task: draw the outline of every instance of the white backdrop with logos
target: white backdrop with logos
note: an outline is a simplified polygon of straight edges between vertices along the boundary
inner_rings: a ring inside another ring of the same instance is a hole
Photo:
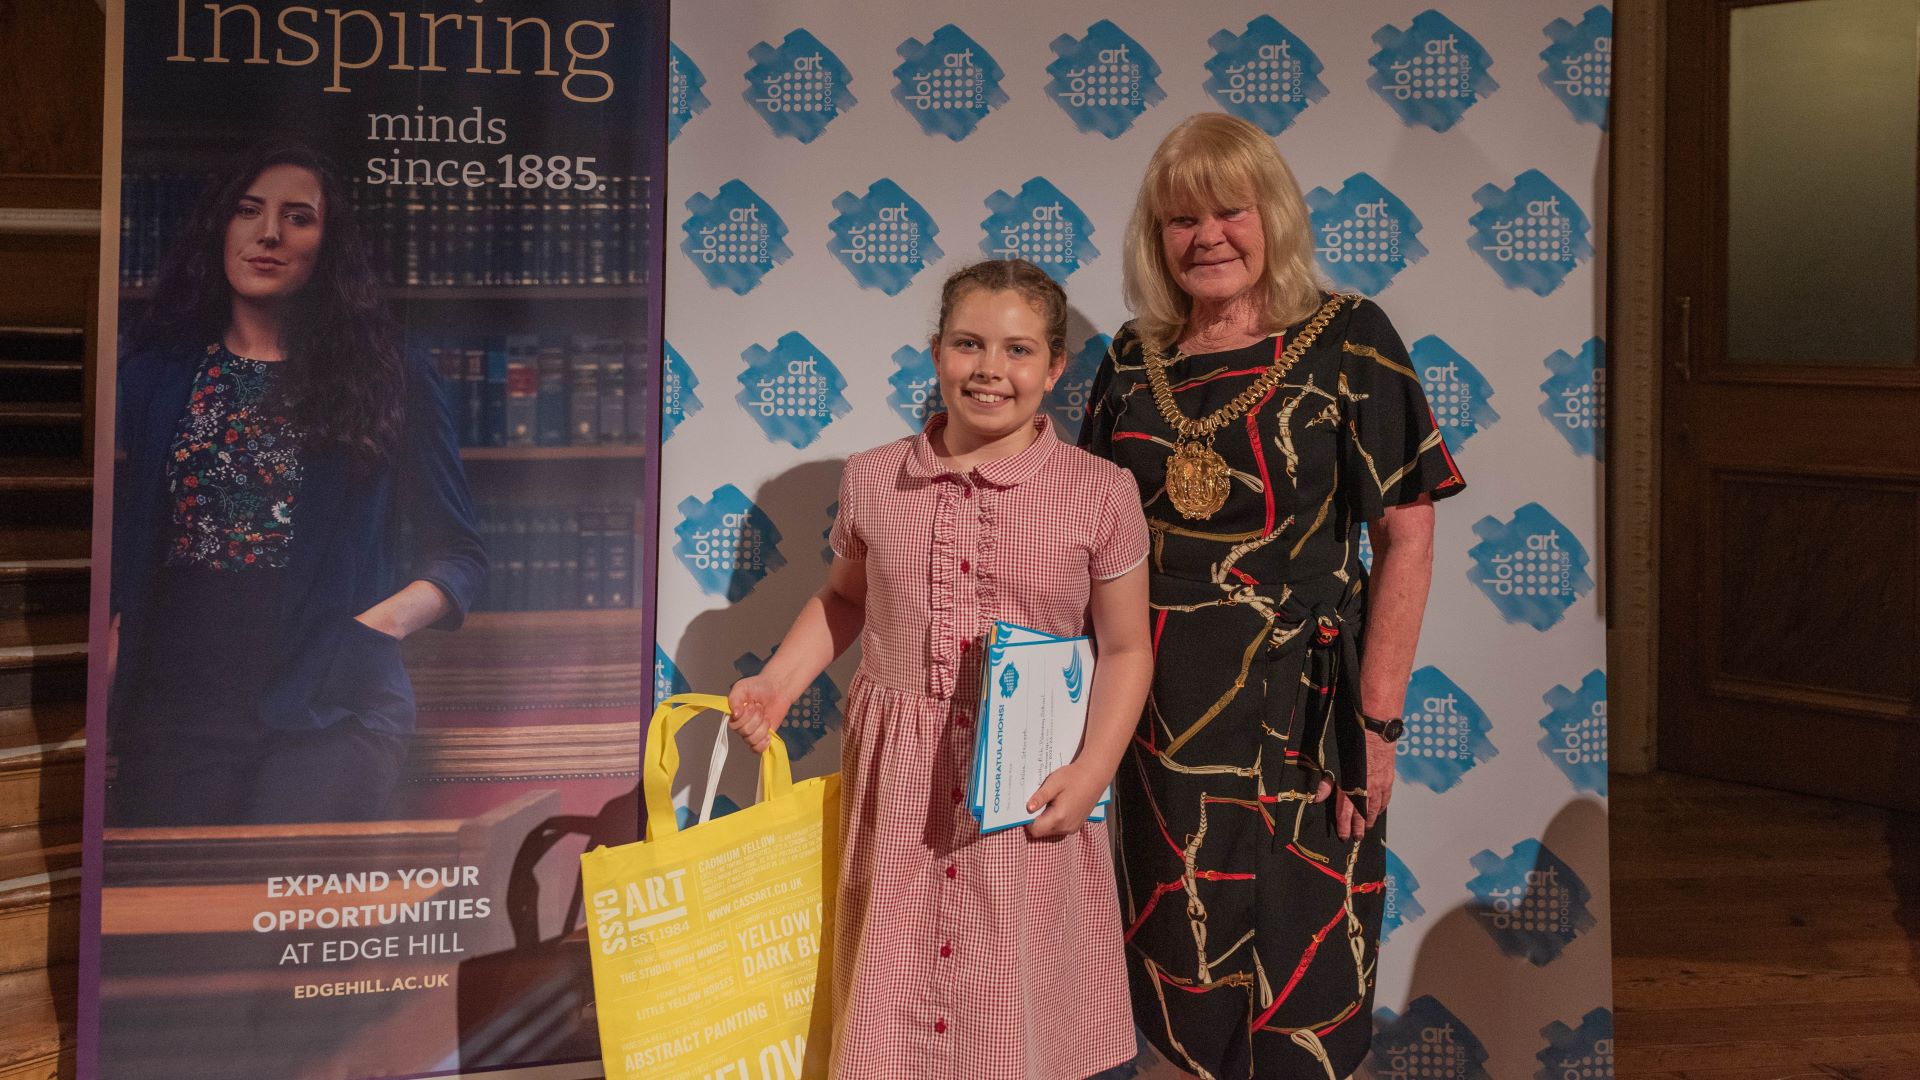
[[[1062,279],[1075,308],[1071,366],[1050,407],[1071,436],[1096,362],[1127,315],[1120,297],[1121,240],[1139,177],[1157,140],[1195,111],[1229,110],[1272,132],[1310,198],[1322,272],[1336,288],[1376,296],[1402,333],[1470,489],[1440,506],[1434,586],[1401,743],[1371,1075],[1382,1080],[1602,1080],[1612,1076],[1604,642],[1601,597],[1605,165],[1612,12],[1582,0],[1416,2],[1166,5],[1127,1],[853,7],[816,0],[743,0],[725,5],[675,3],[666,283],[667,362],[658,589],[658,688],[717,690],[763,663],[802,601],[823,582],[839,467],[849,453],[916,431],[934,392],[927,344],[944,275],[977,258],[1017,253]],[[854,666],[849,656],[824,675],[784,729],[803,772],[836,769],[841,698]],[[750,783],[726,789],[720,807],[751,797]]]

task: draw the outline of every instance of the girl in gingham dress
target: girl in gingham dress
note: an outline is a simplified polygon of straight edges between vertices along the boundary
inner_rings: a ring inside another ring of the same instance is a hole
[[[1113,775],[1142,707],[1151,673],[1146,577],[1147,532],[1136,483],[1120,468],[1060,441],[1038,407],[1065,369],[1066,300],[1057,283],[1024,259],[978,263],[947,280],[932,348],[945,412],[932,415],[921,434],[854,455],[845,466],[831,541],[835,556],[826,585],[803,609],[767,667],[731,689],[732,724],[758,751],[803,689],[859,635],[863,647],[843,731],[840,870],[834,944],[834,1076],[857,1080],[1077,1080],[1131,1059],[1135,1048],[1107,826],[1087,819]],[[1027,828],[982,836],[966,805],[984,636],[996,619],[1061,636],[1085,633],[1089,612],[1098,650],[1086,735],[1076,759],[1046,779],[1028,804],[1040,814]]]

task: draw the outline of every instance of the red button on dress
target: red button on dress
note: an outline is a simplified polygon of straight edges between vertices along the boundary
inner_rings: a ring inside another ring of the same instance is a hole
[[[935,1022],[934,1030],[937,1034],[944,1034],[946,1030],[947,1026],[943,1018]]]
[[[946,878],[953,879],[957,877],[957,866],[950,865],[945,869]]]
[[[959,569],[962,574],[970,573],[970,564],[968,560],[963,559],[959,565]]]
[[[951,797],[953,802],[957,804],[962,801],[964,794],[964,790],[958,787],[951,788]]]
[[[947,958],[951,956],[953,950],[950,942],[942,945],[940,952],[941,958]]]

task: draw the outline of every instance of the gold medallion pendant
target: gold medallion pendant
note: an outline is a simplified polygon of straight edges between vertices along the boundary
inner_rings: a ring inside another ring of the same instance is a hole
[[[1182,441],[1167,465],[1166,488],[1171,503],[1186,519],[1208,519],[1224,505],[1229,493],[1229,468],[1224,459],[1207,444],[1196,441]]]

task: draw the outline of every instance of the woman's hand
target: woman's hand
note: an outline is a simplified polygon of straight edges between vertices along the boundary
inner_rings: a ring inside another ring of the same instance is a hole
[[[765,751],[775,730],[784,719],[794,703],[794,696],[784,693],[772,678],[763,673],[738,680],[727,695],[732,713],[728,720],[729,727],[741,736],[757,754]]]
[[[435,623],[453,609],[452,603],[439,587],[425,580],[416,580],[356,616],[355,620],[367,627],[396,640],[403,640],[414,632]]]
[[[1060,768],[1048,776],[1026,805],[1029,812],[1041,811],[1038,817],[1025,827],[1032,839],[1050,839],[1071,834],[1085,824],[1111,779],[1111,775],[1102,775],[1081,762],[1076,761]]]
[[[1333,797],[1336,834],[1344,841],[1358,841],[1374,825],[1391,800],[1396,770],[1395,747],[1373,732],[1368,732],[1365,737],[1368,785],[1367,810],[1363,816],[1344,792],[1336,790],[1331,778],[1323,776],[1313,800],[1317,803]]]

